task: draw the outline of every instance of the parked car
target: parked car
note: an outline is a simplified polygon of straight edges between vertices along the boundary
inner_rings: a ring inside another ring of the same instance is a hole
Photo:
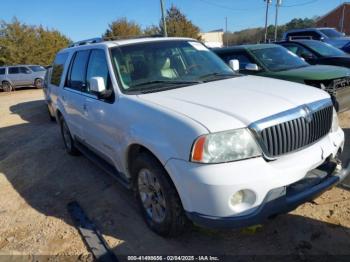
[[[314,40],[295,40],[291,41],[283,41],[275,43],[281,45],[300,57],[310,64],[314,65],[317,64],[330,65],[341,66],[350,68],[350,55],[339,49],[329,44],[322,42]]]
[[[54,61],[50,83],[50,99],[60,126],[64,145],[69,154],[75,155],[81,152],[135,193],[146,223],[155,232],[164,236],[179,234],[185,229],[189,219],[195,223],[207,227],[240,227],[260,223],[269,217],[289,211],[335,185],[350,173],[350,164],[340,163],[338,158],[344,148],[344,133],[340,127],[329,95],[324,91],[301,84],[256,76],[244,76],[234,73],[222,60],[196,40],[187,38],[139,38],[117,41],[85,40],[60,51]]]
[[[54,110],[51,105],[50,92],[51,92],[50,88],[51,88],[49,84],[51,80],[52,68],[52,66],[47,66],[43,84],[43,91],[45,99],[47,106],[49,117],[51,121],[55,121],[55,114]]]
[[[320,65],[311,65],[306,62],[293,53],[281,46],[273,44],[263,44],[259,45],[246,45],[217,49],[213,49],[227,64],[232,60],[238,60],[241,73],[246,74],[262,76],[281,79],[305,84],[320,88],[328,92],[332,97],[335,106],[338,111],[344,111],[350,109],[350,70],[343,67]]]
[[[343,33],[338,32],[336,29],[332,28],[308,28],[306,29],[298,29],[287,31],[284,35],[283,39],[286,40],[294,40],[309,39],[326,42],[327,43],[332,45],[348,53],[350,52],[350,37],[346,37]]]
[[[42,88],[43,81],[45,74],[46,70],[42,67],[37,65],[17,65],[15,66],[10,66],[0,67],[0,87],[3,91],[7,92],[12,91],[19,87],[31,87]]]

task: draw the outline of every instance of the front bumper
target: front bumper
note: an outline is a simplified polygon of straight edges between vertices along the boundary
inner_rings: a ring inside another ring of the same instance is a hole
[[[211,228],[233,228],[244,227],[258,224],[270,218],[279,214],[286,213],[294,209],[300,205],[315,198],[324,192],[342,181],[350,172],[350,162],[343,168],[339,169],[335,163],[328,162],[309,172],[306,178],[291,185],[278,188],[271,190],[267,195],[263,203],[260,207],[253,212],[247,215],[231,217],[218,217],[202,215],[194,212],[187,212],[187,216],[195,223],[201,226]],[[323,178],[318,180],[320,173],[323,174]],[[313,177],[314,181],[309,177]]]
[[[190,219],[199,224],[207,224],[202,222],[207,221],[215,225],[228,220],[232,227],[250,224],[255,224],[262,219],[271,215],[288,211],[316,196],[335,184],[349,172],[347,171],[330,176],[312,189],[307,188],[297,194],[291,194],[288,190],[288,186],[302,180],[313,170],[324,164],[327,160],[335,158],[344,146],[344,133],[340,128],[335,132],[330,133],[315,144],[296,152],[281,157],[274,161],[267,161],[261,157],[233,162],[217,164],[200,164],[178,159],[171,159],[166,163],[165,168],[172,179],[180,197],[183,206]],[[233,207],[230,202],[234,194],[241,190],[248,190],[255,193],[255,201],[242,209]]]

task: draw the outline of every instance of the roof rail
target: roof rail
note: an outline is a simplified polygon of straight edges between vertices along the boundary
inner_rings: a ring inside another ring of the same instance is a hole
[[[76,42],[73,43],[68,46],[69,48],[79,46],[90,44],[102,42],[104,41],[101,37],[98,37],[94,38],[83,40]]]
[[[136,39],[143,38],[147,38],[160,37],[164,37],[163,35],[159,34],[154,34],[152,35],[142,35],[126,36],[118,36],[104,37],[103,40],[105,41],[122,40]]]

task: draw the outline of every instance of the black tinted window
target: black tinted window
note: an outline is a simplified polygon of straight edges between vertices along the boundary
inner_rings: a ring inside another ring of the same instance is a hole
[[[5,73],[5,68],[0,68],[0,75],[4,75]]]
[[[19,69],[20,73],[27,74],[31,73],[30,69],[29,69],[25,67],[19,67]]]
[[[89,56],[90,51],[88,50],[83,50],[85,51],[80,51],[75,54],[74,60],[72,66],[71,64],[70,76],[67,83],[68,87],[70,87],[74,89],[79,89],[79,90],[86,85],[85,79],[87,78],[85,76],[86,72],[86,68]]]
[[[55,59],[52,70],[51,79],[50,83],[57,86],[60,84],[64,68],[65,63],[68,57],[68,53],[61,53],[63,54],[58,54]]]
[[[105,83],[106,89],[109,89],[109,74],[106,57],[105,56],[105,52],[102,50],[92,50],[89,61],[88,66],[86,80],[87,78],[87,87],[86,91],[89,92],[90,83],[89,83],[91,78],[94,77],[101,77],[103,78]]]
[[[19,68],[17,67],[12,67],[8,69],[9,74],[18,74],[19,72]]]

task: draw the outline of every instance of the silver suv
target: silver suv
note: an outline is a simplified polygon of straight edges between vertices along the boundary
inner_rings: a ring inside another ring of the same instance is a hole
[[[32,87],[41,88],[42,86],[46,70],[45,68],[39,65],[17,65],[15,66],[10,66],[0,67],[0,87],[3,91],[7,92],[15,90],[15,88],[20,87],[28,87],[26,86]]]

